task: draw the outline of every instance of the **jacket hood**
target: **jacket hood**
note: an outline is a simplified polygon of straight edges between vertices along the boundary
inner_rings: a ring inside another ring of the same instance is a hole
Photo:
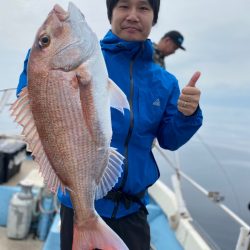
[[[105,50],[114,53],[124,52],[125,51],[132,57],[136,55],[142,50],[142,55],[143,59],[145,59],[152,60],[153,52],[153,48],[152,43],[150,39],[148,39],[144,41],[126,41],[116,36],[110,29],[107,34],[105,36],[100,42],[102,50]]]

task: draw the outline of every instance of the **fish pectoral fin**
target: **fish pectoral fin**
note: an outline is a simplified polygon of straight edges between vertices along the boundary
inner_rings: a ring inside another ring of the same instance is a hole
[[[129,104],[126,96],[120,88],[110,79],[108,80],[109,86],[108,84],[109,88],[110,98],[110,103],[111,107],[112,107],[118,110],[124,114],[124,110],[125,108],[129,110],[130,110],[130,106]]]
[[[109,158],[107,166],[105,169],[102,177],[99,184],[96,189],[95,198],[96,200],[101,198],[105,196],[115,185],[118,181],[118,178],[121,177],[121,176],[123,169],[122,167],[124,158],[116,149],[111,147],[109,150]]]
[[[82,109],[82,114],[88,130],[90,134],[94,141],[94,133],[93,129],[94,125],[93,123],[94,119],[93,108],[94,110],[94,101],[92,91],[92,87],[91,82],[92,78],[91,76],[86,69],[85,65],[80,65],[82,66],[79,66],[76,72],[76,76],[78,84],[80,91],[80,97]]]
[[[87,70],[85,65],[81,65],[77,68],[76,75],[77,79],[79,84],[84,85],[91,83],[92,79],[91,75],[89,74],[88,70]]]
[[[59,186],[60,185],[64,187],[63,183],[62,183],[52,167],[46,154],[39,136],[33,115],[31,109],[29,96],[27,87],[24,87],[18,98],[15,102],[10,108],[11,114],[15,119],[16,122],[23,127],[22,134],[24,136],[24,140],[27,144],[27,150],[31,151],[35,161],[40,166],[39,171],[44,179],[44,181],[47,185],[50,190],[54,193],[56,193]]]

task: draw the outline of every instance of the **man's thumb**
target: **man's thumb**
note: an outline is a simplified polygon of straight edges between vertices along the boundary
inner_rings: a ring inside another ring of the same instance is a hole
[[[195,72],[194,74],[187,85],[187,86],[191,87],[195,87],[196,83],[198,80],[201,74],[199,71]]]

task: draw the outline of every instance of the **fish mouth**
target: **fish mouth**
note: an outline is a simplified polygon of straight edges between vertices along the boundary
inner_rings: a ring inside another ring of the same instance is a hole
[[[60,5],[55,5],[51,14],[55,14],[57,16],[58,20],[64,23],[68,26],[70,30],[69,34],[71,38],[70,43],[66,44],[63,43],[54,51],[53,56],[56,58],[61,58],[65,55],[74,55],[74,59],[73,57],[68,64],[64,61],[60,64],[56,63],[56,59],[52,67],[54,71],[55,70],[61,70],[67,72],[74,70],[80,66],[83,62],[88,60],[93,54],[96,47],[94,43],[90,42],[92,37],[91,38],[92,32],[88,25],[82,12],[70,1],[68,5],[68,9],[66,12]],[[69,51],[74,51],[73,54]],[[97,44],[99,45],[98,39]]]
[[[85,18],[83,14],[81,12],[76,6],[76,5],[71,2],[69,2],[68,7],[68,11],[66,11],[58,4],[55,5],[52,12],[54,12],[57,16],[60,21],[66,21],[68,19],[73,20],[71,21],[78,23],[76,22],[81,22],[86,19]]]
[[[68,19],[69,17],[69,13],[64,10],[60,5],[56,4],[53,9],[51,13],[49,14],[54,13],[55,13],[57,17],[60,21],[64,21]]]
[[[72,35],[73,39],[71,43],[65,46],[56,52],[55,55],[59,55],[64,53],[64,52],[68,50],[69,51],[75,48],[78,48],[83,47],[84,40],[83,42],[84,33],[82,29],[82,28],[86,22],[84,16],[80,10],[76,7],[76,5],[71,2],[69,2],[68,6],[68,10],[66,11],[61,7],[58,5],[54,7],[54,9],[55,13],[60,21],[69,23],[71,27],[72,31]],[[54,69],[59,69],[65,72],[68,72],[74,70],[80,66],[86,58],[82,57],[81,59],[79,52],[77,59],[66,67],[62,67],[60,66],[59,68],[55,67]]]

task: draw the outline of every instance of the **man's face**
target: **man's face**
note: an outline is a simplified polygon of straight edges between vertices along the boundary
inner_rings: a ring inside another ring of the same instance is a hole
[[[178,46],[174,43],[172,39],[168,37],[166,37],[165,39],[164,37],[163,45],[161,51],[164,55],[165,56],[167,56],[175,53],[175,52],[178,48]]]
[[[114,8],[113,10],[111,24],[112,28],[112,32],[120,38],[127,41],[143,41],[147,39],[152,27],[153,19],[153,11],[148,1],[149,0],[120,0]]]

